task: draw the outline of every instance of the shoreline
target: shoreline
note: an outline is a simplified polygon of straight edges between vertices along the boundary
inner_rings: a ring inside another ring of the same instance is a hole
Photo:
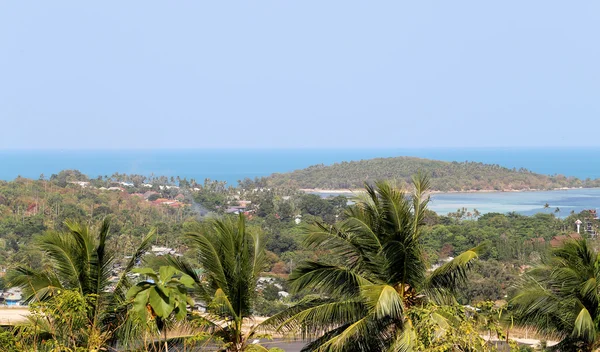
[[[545,189],[524,189],[516,190],[512,189],[494,190],[472,190],[450,191],[441,191],[437,190],[429,191],[428,194],[458,194],[487,193],[512,193],[535,192],[541,192],[564,191],[582,189],[599,189],[600,187],[559,187],[561,188]],[[363,193],[365,189],[337,189],[301,188],[300,191],[312,194],[336,194],[343,195]]]

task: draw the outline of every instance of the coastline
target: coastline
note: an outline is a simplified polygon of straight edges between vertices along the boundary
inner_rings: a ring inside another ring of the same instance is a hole
[[[559,187],[561,188],[543,189],[514,189],[492,190],[472,190],[450,191],[441,191],[437,190],[429,191],[428,194],[454,194],[491,193],[510,193],[533,192],[539,192],[562,191],[581,189],[598,189],[599,187]],[[365,189],[322,189],[316,188],[312,189],[308,188],[299,189],[299,190],[306,193],[315,194],[334,194],[345,195],[363,193]]]

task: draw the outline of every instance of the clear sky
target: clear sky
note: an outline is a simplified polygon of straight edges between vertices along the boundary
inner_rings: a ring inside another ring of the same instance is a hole
[[[600,2],[596,1],[335,1],[260,0],[256,1],[54,1],[1,1],[0,7],[0,149],[83,148],[357,147],[362,148],[536,146],[600,146]]]

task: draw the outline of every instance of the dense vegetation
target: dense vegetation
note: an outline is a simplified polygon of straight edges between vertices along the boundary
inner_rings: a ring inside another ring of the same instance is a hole
[[[289,278],[293,288],[301,292],[319,294],[307,299],[267,320],[280,331],[302,330],[304,334],[316,338],[304,349],[312,351],[380,351],[395,350],[399,351],[428,350],[445,346],[452,349],[443,336],[425,341],[418,338],[418,333],[414,327],[422,323],[413,310],[443,306],[447,308],[455,305],[453,295],[460,283],[464,281],[468,270],[478,258],[478,248],[468,250],[428,274],[422,244],[425,215],[428,199],[424,196],[428,189],[428,180],[422,177],[414,179],[415,193],[411,196],[385,182],[377,183],[376,188],[367,188],[367,197],[348,209],[346,219],[331,227],[321,222],[317,222],[309,228],[306,243],[311,249],[326,248],[330,255],[314,261],[306,261],[297,268]],[[441,316],[440,320],[433,324],[439,327],[456,324]],[[470,343],[459,347],[467,350],[471,348]],[[426,321],[432,318],[423,316]]]
[[[268,183],[274,187],[281,186],[295,187],[307,189],[358,189],[363,187],[364,182],[372,183],[379,180],[397,180],[402,183],[409,184],[411,176],[419,172],[423,172],[431,176],[431,189],[438,191],[497,190],[544,190],[565,187],[600,187],[600,180],[582,180],[572,177],[566,177],[561,175],[549,176],[534,173],[525,169],[510,169],[496,165],[492,165],[475,162],[449,162],[408,157],[395,157],[393,158],[379,158],[366,160],[336,163],[330,166],[318,165],[288,173],[280,174],[275,174],[269,177]]]
[[[34,330],[20,330],[16,341],[13,335],[0,332],[0,345],[6,350],[23,350],[25,341],[47,350],[69,346],[74,350],[88,350],[92,347],[130,344],[130,348],[159,350],[167,346],[207,344],[231,350],[251,349],[250,338],[274,327],[293,334],[325,334],[321,340],[326,346],[348,346],[340,342],[356,333],[364,337],[352,340],[364,344],[376,337],[369,329],[379,327],[390,333],[377,341],[383,346],[409,346],[395,340],[403,336],[408,321],[414,327],[412,350],[451,350],[458,345],[473,350],[491,347],[479,337],[482,329],[502,337],[515,323],[534,326],[541,321],[518,300],[521,280],[534,280],[558,302],[583,302],[594,321],[597,313],[593,302],[586,297],[563,296],[552,281],[561,270],[551,256],[554,250],[570,240],[576,218],[590,222],[597,232],[598,222],[588,211],[559,220],[551,210],[532,216],[479,212],[460,209],[445,216],[426,210],[426,198],[414,194],[411,202],[388,183],[369,189],[368,197],[349,207],[344,196],[323,199],[316,195],[306,194],[289,185],[272,187],[263,179],[241,181],[237,188],[209,179],[200,184],[192,180],[117,174],[91,180],[75,171],[65,171],[48,179],[30,180],[22,178],[0,184],[0,273],[10,273],[0,280],[0,288],[26,282],[36,290],[24,291],[32,301],[33,318],[45,317],[46,325],[36,324]],[[565,339],[562,346],[596,346],[598,327],[578,318],[571,308],[572,325],[547,324],[539,327],[555,338]],[[461,262],[471,269],[438,281],[452,289],[453,304],[442,304],[431,281],[440,272],[451,273]],[[323,318],[334,311],[328,308],[314,309],[318,303],[355,305],[356,311],[337,310],[339,320],[329,321]],[[270,325],[246,325],[248,316],[283,316],[292,318]],[[341,271],[327,278],[321,268],[343,268],[357,283],[346,287],[335,280],[344,278]],[[410,278],[399,279],[394,270],[408,257]],[[597,241],[585,234],[588,257],[594,258]],[[182,307],[193,300],[208,312],[202,315]],[[360,237],[369,231],[375,234],[381,247]],[[167,254],[148,251],[150,245],[169,247]],[[362,329],[343,331],[359,321],[368,322]],[[456,318],[448,320],[441,332],[439,316]],[[563,305],[547,305],[560,316]],[[377,291],[388,294],[383,302],[375,299]],[[530,267],[542,268],[536,276],[527,274]],[[583,333],[574,336],[568,331],[575,326]],[[573,262],[576,268],[591,264],[592,259],[585,263]],[[395,301],[389,286],[401,297]],[[100,226],[108,216],[111,225]],[[189,335],[184,340],[175,337],[184,333]],[[467,304],[478,308],[477,315]],[[404,310],[394,310],[395,302]],[[138,286],[132,286],[138,274]]]

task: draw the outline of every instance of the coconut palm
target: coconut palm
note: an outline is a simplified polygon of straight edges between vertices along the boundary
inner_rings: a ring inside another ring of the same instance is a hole
[[[110,230],[110,221],[106,218],[98,229],[93,229],[76,222],[65,221],[67,230],[63,232],[49,232],[38,239],[37,246],[46,255],[45,267],[40,271],[24,266],[19,266],[11,273],[9,281],[11,285],[20,287],[23,291],[26,303],[46,302],[66,291],[75,292],[87,303],[86,331],[82,335],[77,347],[86,347],[90,350],[110,341],[114,342],[121,336],[133,334],[135,328],[127,323],[126,293],[132,284],[127,275],[146,251],[154,235],[153,230],[143,239],[140,245],[122,270],[116,282],[110,282],[114,261],[114,255],[107,247]]]
[[[519,324],[534,327],[541,332],[560,335],[562,340],[558,347],[561,350],[569,350],[592,351],[600,346],[600,256],[598,252],[594,251],[586,240],[569,240],[560,247],[552,250],[548,258],[539,266],[530,271],[520,285],[518,292],[510,303]]]
[[[316,260],[301,263],[290,276],[291,286],[296,291],[311,292],[317,294],[308,297],[295,306],[269,319],[264,323],[275,327],[282,333],[300,331],[304,337],[316,338],[305,347],[305,351],[381,351],[385,350],[406,351],[414,349],[417,336],[410,315],[412,309],[423,307],[432,301],[438,304],[453,303],[452,292],[466,277],[467,270],[478,256],[478,249],[468,250],[428,275],[421,244],[425,213],[429,199],[425,197],[429,184],[428,178],[416,175],[413,179],[414,193],[409,194],[387,182],[376,183],[375,188],[366,184],[366,194],[345,212],[346,219],[333,226],[318,221],[309,227],[305,244],[310,248],[328,251],[328,255]],[[435,313],[431,318],[438,321],[446,320],[440,315]]]
[[[256,289],[260,273],[266,268],[265,243],[261,233],[255,233],[246,228],[244,215],[240,214],[237,219],[229,218],[210,220],[207,225],[187,235],[191,243],[199,252],[199,261],[203,270],[202,277],[197,276],[196,272],[184,261],[174,257],[166,259],[170,265],[193,278],[196,283],[196,293],[201,301],[207,304],[208,308],[207,313],[195,318],[204,320],[204,324],[212,330],[214,335],[224,341],[227,351],[242,351],[247,349],[254,338],[258,325],[244,326],[244,322],[252,319],[252,313],[256,295]]]

